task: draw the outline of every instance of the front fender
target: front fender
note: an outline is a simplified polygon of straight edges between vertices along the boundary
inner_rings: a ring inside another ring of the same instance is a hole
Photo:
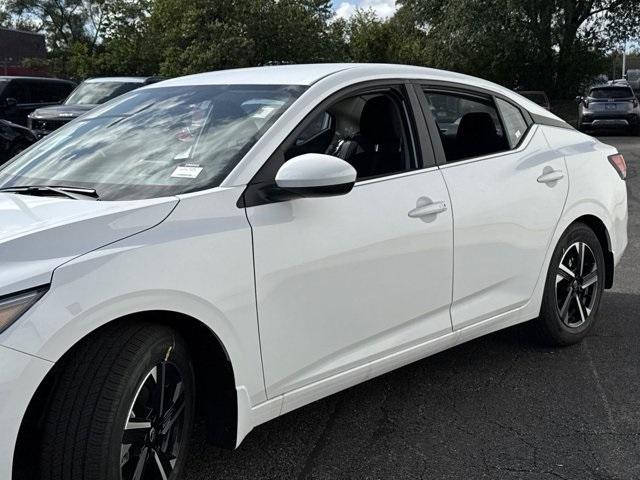
[[[243,210],[234,207],[240,192],[230,190],[203,192],[182,200],[168,218],[158,226],[81,256],[56,269],[48,292],[36,305],[0,336],[0,343],[11,348],[55,362],[80,340],[106,323],[136,313],[160,310],[179,313],[199,320],[215,334],[223,345],[232,364],[237,387],[247,389],[252,406],[266,400],[262,371],[256,312],[250,229]]]

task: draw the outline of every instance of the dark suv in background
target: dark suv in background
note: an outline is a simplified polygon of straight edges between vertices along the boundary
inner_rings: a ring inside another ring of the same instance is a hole
[[[62,105],[38,109],[29,115],[29,121],[28,125],[39,137],[44,136],[99,105],[130,91],[163,80],[163,77],[104,77],[88,79],[81,83],[68,97]]]
[[[32,77],[16,77],[0,76],[0,119],[6,120],[16,124],[27,126],[27,115],[34,110],[43,106],[60,104],[77,85],[73,82],[60,79]]]
[[[576,101],[579,103],[578,128],[582,131],[600,129],[625,129],[634,134],[640,134],[640,106],[633,90],[626,82],[612,82],[606,85],[592,87],[586,97],[576,97]]]

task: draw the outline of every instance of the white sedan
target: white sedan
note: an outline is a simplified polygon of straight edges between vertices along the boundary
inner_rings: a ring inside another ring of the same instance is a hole
[[[612,285],[615,268],[627,244],[626,166],[623,157],[613,148],[579,132],[543,108],[500,86],[464,75],[417,67],[347,64],[269,67],[199,74],[158,83],[124,95],[83,116],[22,153],[0,172],[0,479],[98,480],[178,479],[186,466],[186,447],[197,405],[207,415],[211,441],[235,448],[255,426],[315,400],[460,343],[518,323],[533,320],[544,340],[562,346],[580,341],[592,329],[604,290]]]

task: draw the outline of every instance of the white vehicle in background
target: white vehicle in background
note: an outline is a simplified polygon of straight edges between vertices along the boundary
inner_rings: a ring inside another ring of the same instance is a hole
[[[615,268],[627,244],[627,200],[624,159],[615,149],[579,132],[543,108],[509,90],[480,79],[439,70],[402,66],[346,64],[272,67],[217,72],[174,79],[134,90],[84,115],[22,153],[0,171],[0,478],[18,480],[179,479],[187,461],[186,448],[197,404],[208,416],[209,437],[219,445],[235,448],[255,426],[325,396],[463,342],[532,319],[547,342],[562,346],[580,341],[592,329],[604,290],[612,285]]]

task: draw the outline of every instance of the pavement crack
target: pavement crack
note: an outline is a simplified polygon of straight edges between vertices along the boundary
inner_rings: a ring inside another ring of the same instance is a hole
[[[344,402],[344,395],[341,395],[339,399],[335,402],[333,410],[317,440],[313,448],[307,457],[300,473],[297,477],[298,480],[303,480],[309,477],[317,459],[325,447],[328,441],[328,437],[331,430],[335,424],[338,413]]]

